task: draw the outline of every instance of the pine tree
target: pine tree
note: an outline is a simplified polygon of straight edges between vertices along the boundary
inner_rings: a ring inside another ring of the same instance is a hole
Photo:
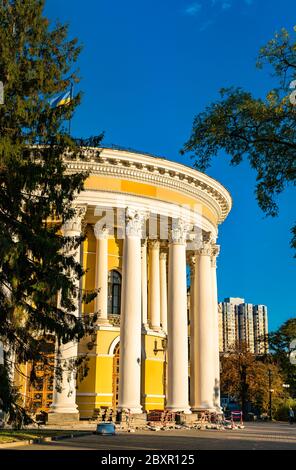
[[[74,66],[81,49],[76,39],[67,40],[68,28],[63,24],[51,25],[43,14],[44,0],[2,0],[0,8],[0,76],[4,89],[4,104],[0,104],[0,328],[0,339],[13,353],[18,362],[42,360],[42,348],[41,333],[53,334],[60,343],[81,338],[92,325],[73,316],[77,296],[82,297],[75,287],[75,281],[83,275],[83,270],[73,257],[65,256],[65,246],[73,250],[80,244],[82,238],[70,239],[62,235],[61,226],[74,215],[73,202],[83,187],[86,174],[67,174],[63,156],[66,152],[75,156],[83,152],[80,141],[79,145],[69,135],[66,122],[71,118],[81,98],[80,94],[74,97],[68,105],[54,107],[50,106],[50,100],[58,94],[70,89],[71,84],[79,81]],[[14,394],[6,392],[10,380],[0,380],[0,406],[7,411],[12,411]],[[95,294],[82,296],[84,301],[89,301]],[[7,360],[4,365],[4,369],[9,376],[9,365]],[[59,293],[60,299],[59,306],[55,301]]]

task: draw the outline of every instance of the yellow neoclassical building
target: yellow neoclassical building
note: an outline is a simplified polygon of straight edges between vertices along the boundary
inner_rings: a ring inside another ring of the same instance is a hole
[[[61,357],[65,362],[76,355],[87,355],[88,375],[76,383],[73,375],[65,372],[62,382],[62,390],[57,391],[54,386],[54,378],[40,369],[40,386],[23,390],[25,400],[36,409],[50,410],[49,417],[51,422],[93,417],[101,408],[111,408],[139,415],[148,410],[165,409],[187,413],[198,410],[219,410],[219,342],[217,300],[216,263],[219,247],[216,243],[219,224],[223,222],[231,208],[231,198],[227,190],[217,181],[187,166],[147,154],[112,148],[86,148],[82,156],[67,159],[68,172],[88,171],[84,190],[78,195],[76,203],[76,216],[62,228],[68,236],[86,233],[86,238],[76,255],[86,270],[81,287],[87,290],[98,289],[98,296],[91,304],[77,306],[77,316],[99,312],[95,338],[84,338],[80,343],[68,343],[61,348]],[[187,291],[190,283],[190,309],[187,308]]]

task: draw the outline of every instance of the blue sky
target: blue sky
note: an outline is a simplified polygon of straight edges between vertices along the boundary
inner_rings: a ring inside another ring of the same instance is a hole
[[[90,136],[105,131],[105,141],[149,152],[191,165],[190,157],[180,157],[179,150],[190,134],[193,116],[218,97],[218,90],[222,87],[234,85],[246,88],[256,96],[263,96],[273,83],[266,71],[258,71],[255,66],[257,52],[280,28],[285,27],[291,31],[296,21],[294,0],[200,0],[196,1],[176,0],[66,0],[47,0],[45,12],[50,19],[70,23],[70,35],[78,37],[84,46],[79,62],[81,81],[79,87],[84,93],[83,101],[72,122],[72,133],[78,136]],[[254,197],[255,174],[249,168],[247,163],[235,168],[229,167],[227,155],[222,155],[214,161],[207,173],[216,178],[230,190],[233,198],[233,210],[219,231],[220,254],[218,262],[219,299],[229,296],[244,297],[249,303],[262,303],[268,305],[270,329],[275,329],[285,320],[295,315],[295,261],[289,245],[290,235],[289,230],[294,221],[295,194],[291,189],[279,197],[280,213],[278,218],[266,218],[258,207]]]

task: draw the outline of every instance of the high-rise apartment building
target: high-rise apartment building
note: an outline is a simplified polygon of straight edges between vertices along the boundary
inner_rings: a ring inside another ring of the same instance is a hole
[[[268,351],[268,346],[266,338],[266,334],[268,333],[268,324],[267,307],[264,305],[254,305],[253,310],[254,335],[254,339],[255,353],[258,354],[262,354]]]
[[[264,305],[255,305],[248,303],[242,298],[229,297],[224,299],[224,301],[219,303],[219,343],[221,352],[228,352],[236,343],[245,344],[250,352],[257,354],[262,354],[268,352],[268,346],[266,341],[266,337],[268,330],[267,307]]]
[[[255,352],[254,341],[254,333],[253,310],[253,305],[248,303],[243,303],[237,306],[238,324],[238,337],[240,343],[246,345],[249,351],[253,353]]]

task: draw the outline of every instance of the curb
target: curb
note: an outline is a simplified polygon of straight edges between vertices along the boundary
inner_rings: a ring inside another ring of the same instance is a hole
[[[52,442],[61,440],[66,439],[92,435],[94,433],[89,431],[84,431],[86,432],[71,433],[55,436],[49,437],[51,436],[46,436],[46,437],[27,440],[21,440],[8,443],[4,444],[0,444],[0,449],[10,448],[29,445],[46,443],[48,442]]]

